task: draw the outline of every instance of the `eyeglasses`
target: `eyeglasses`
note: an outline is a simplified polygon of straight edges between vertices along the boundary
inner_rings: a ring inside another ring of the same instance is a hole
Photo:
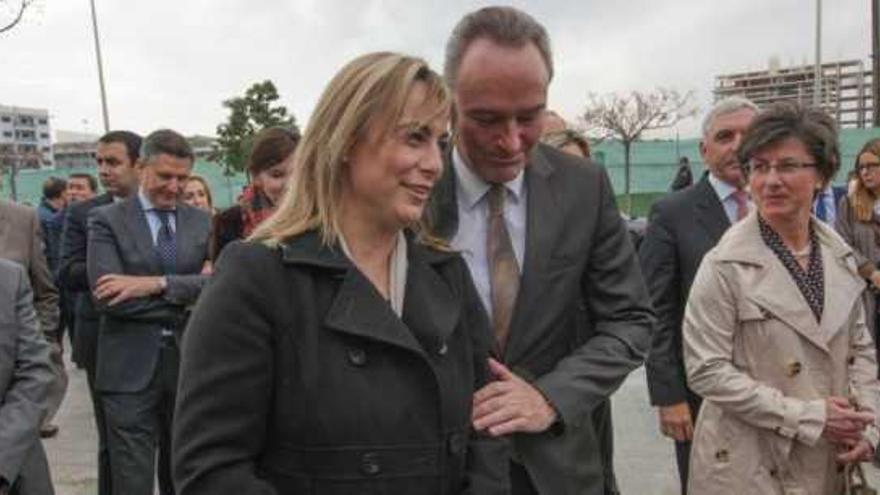
[[[802,162],[795,160],[784,159],[774,163],[766,161],[753,159],[745,165],[745,170],[748,174],[760,176],[768,175],[770,171],[775,169],[776,173],[782,176],[791,176],[803,169],[817,166],[816,162]]]
[[[856,170],[860,171],[865,170],[871,171],[872,172],[876,172],[879,168],[880,170],[880,162],[876,163],[872,163],[860,164],[856,166]]]

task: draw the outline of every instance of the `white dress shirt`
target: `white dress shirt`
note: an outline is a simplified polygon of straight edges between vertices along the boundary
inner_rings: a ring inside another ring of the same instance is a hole
[[[708,179],[720,201],[731,224],[736,223],[738,219],[737,214],[737,203],[734,194],[737,190],[735,187],[719,179],[710,172],[708,175]],[[750,211],[752,207],[752,203],[750,199],[748,204]]]
[[[492,185],[479,178],[465,163],[458,150],[453,149],[453,164],[456,175],[456,191],[458,214],[458,229],[451,241],[452,247],[460,252],[467,264],[481,300],[489,315],[492,311],[489,265],[487,258],[487,240],[489,208],[487,194]],[[521,273],[524,258],[526,231],[526,189],[522,170],[514,179],[504,184],[507,193],[504,206],[504,218]]]

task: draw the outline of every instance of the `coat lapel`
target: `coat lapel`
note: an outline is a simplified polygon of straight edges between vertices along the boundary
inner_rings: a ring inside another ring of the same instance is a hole
[[[849,248],[843,249],[837,248],[842,241],[836,243],[828,242],[822,242],[822,251],[825,281],[824,307],[820,326],[827,345],[844,328],[850,317],[853,307],[860,299],[865,287],[861,277],[857,276],[853,254]],[[829,233],[821,222],[815,222],[820,241],[837,235],[833,232]]]
[[[560,201],[552,183],[553,169],[541,151],[540,147],[536,147],[525,170],[527,211],[524,261],[521,271],[520,285],[513,316],[507,345],[504,352],[505,361],[514,362],[521,349],[528,348],[529,330],[527,320],[529,310],[534,307],[534,302],[541,288],[540,278],[545,272],[544,267],[549,260],[561,227],[562,214],[551,215],[547,212],[558,212]]]
[[[461,314],[462,301],[460,297],[452,292],[447,282],[442,279],[427,257],[435,258],[434,262],[442,262],[449,259],[452,254],[430,254],[422,247],[410,241],[409,265],[407,277],[407,285],[404,303],[403,320],[411,332],[419,338],[426,350],[441,350],[457,327]]]

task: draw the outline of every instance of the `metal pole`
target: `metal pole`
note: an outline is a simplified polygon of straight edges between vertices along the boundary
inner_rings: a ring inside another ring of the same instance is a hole
[[[880,0],[872,0],[872,38],[871,42],[872,54],[872,96],[873,104],[872,123],[873,127],[880,127]]]
[[[813,104],[815,107],[819,107],[821,102],[821,80],[822,76],[821,59],[821,0],[816,0],[816,45],[815,62],[814,83]]]
[[[105,86],[101,51],[100,46],[97,23],[95,4],[94,0],[90,0],[91,11],[93,30],[98,71],[102,109],[104,129],[104,133],[109,132],[110,128]]]

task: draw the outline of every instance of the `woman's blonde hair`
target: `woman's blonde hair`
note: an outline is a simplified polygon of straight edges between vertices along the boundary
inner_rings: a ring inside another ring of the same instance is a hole
[[[859,163],[859,159],[863,154],[868,153],[880,157],[880,137],[867,142],[857,154],[854,167],[856,180],[854,189],[849,196],[849,200],[857,220],[863,222],[868,222],[872,220],[874,211],[874,204],[877,197],[874,193],[865,186],[861,177]]]
[[[366,142],[370,134],[377,136],[388,136],[400,120],[413,87],[417,84],[424,84],[425,90],[423,124],[449,111],[450,97],[441,77],[429,68],[424,60],[394,53],[380,52],[361,56],[348,63],[333,78],[323,92],[307,126],[297,150],[288,188],[277,210],[253,232],[251,239],[274,245],[309,230],[318,230],[325,245],[335,243],[340,233],[340,206],[345,168],[349,165],[347,159],[355,145]]]

